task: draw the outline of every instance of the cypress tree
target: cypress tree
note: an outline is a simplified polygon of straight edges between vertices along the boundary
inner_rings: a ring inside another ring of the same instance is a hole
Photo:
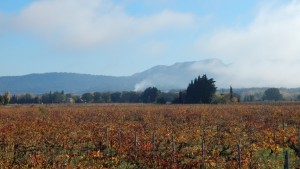
[[[204,75],[201,77],[199,76],[193,80],[191,82],[188,86],[187,88],[186,95],[186,103],[192,103],[190,104],[199,103],[211,103],[212,99],[213,96],[216,91],[215,82],[213,79],[208,79],[206,75]]]

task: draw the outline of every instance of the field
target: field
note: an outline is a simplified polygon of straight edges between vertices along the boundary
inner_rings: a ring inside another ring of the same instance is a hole
[[[285,152],[288,152],[288,160],[290,168],[297,168],[300,163],[298,155],[298,143],[300,120],[300,105],[293,103],[281,103],[273,104],[264,104],[208,105],[133,105],[119,104],[111,105],[107,104],[91,105],[15,105],[0,107],[0,168],[240,168],[262,168],[283,168],[285,159]]]

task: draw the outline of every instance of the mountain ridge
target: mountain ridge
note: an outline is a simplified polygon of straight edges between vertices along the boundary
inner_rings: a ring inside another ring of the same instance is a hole
[[[26,93],[35,94],[42,94],[51,91],[64,91],[67,93],[74,93],[79,94],[87,92],[99,92],[132,91],[141,91],[148,87],[154,86],[163,91],[165,91],[185,89],[190,82],[195,78],[200,75],[206,74],[209,78],[213,78],[216,82],[216,86],[219,88],[228,88],[232,85],[230,79],[232,75],[224,74],[230,65],[226,65],[220,59],[207,59],[207,60],[183,62],[178,62],[171,65],[158,65],[137,73],[127,76],[118,76],[98,75],[67,72],[57,72],[37,73],[15,76],[0,76],[0,92],[10,91],[13,94],[22,94]]]

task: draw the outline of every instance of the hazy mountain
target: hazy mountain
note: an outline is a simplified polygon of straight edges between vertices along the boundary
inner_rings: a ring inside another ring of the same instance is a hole
[[[226,69],[227,65],[226,65],[217,59],[212,59],[208,60],[190,62],[176,63],[170,66],[156,66],[145,71],[140,73],[135,74],[130,78],[134,78],[136,81],[134,88],[136,90],[141,90],[149,86],[155,86],[161,90],[180,89],[186,88],[188,84],[192,80],[196,77],[200,75],[206,74],[209,78],[213,78],[217,81],[219,77],[221,72],[217,72],[216,69]],[[222,87],[226,87],[223,84]]]
[[[0,89],[3,93],[3,91],[9,91],[12,93],[29,93],[38,94],[47,92],[52,91],[59,91],[63,90],[68,93],[81,93],[91,91],[119,91],[132,89],[133,84],[128,80],[128,77],[120,77],[102,76],[90,75],[86,74],[64,73],[46,73],[44,74],[33,74],[22,76],[12,76],[0,77]]]
[[[163,91],[175,89],[185,89],[190,81],[199,75],[207,74],[208,78],[214,78],[218,88],[229,88],[231,82],[229,75],[224,73],[230,66],[217,59],[211,59],[201,61],[176,63],[169,66],[156,66],[142,72],[129,76],[118,77],[70,73],[56,73],[34,74],[19,76],[6,76],[0,77],[0,92],[10,91],[11,93],[16,94],[25,93],[40,94],[51,91],[59,91],[63,90],[67,93],[79,93],[99,91],[99,92],[110,91],[123,91],[142,90],[153,85]]]

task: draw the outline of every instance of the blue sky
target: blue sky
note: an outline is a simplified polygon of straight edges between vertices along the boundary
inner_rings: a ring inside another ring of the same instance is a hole
[[[21,75],[33,73],[56,72],[71,72],[104,75],[124,76],[145,70],[156,65],[170,65],[177,62],[192,61],[215,58],[219,59],[226,63],[231,65],[230,73],[240,72],[236,79],[246,77],[254,82],[267,77],[267,82],[272,81],[274,86],[284,85],[291,86],[297,86],[300,81],[291,81],[283,85],[284,78],[276,78],[273,74],[279,75],[286,74],[297,75],[284,70],[291,69],[295,72],[300,71],[296,63],[300,62],[298,58],[300,37],[298,31],[300,27],[300,0],[249,0],[245,1],[237,0],[209,0],[193,1],[171,0],[34,0],[9,0],[0,0],[0,57],[1,61],[0,76]],[[235,82],[239,86],[243,86],[243,83]]]

